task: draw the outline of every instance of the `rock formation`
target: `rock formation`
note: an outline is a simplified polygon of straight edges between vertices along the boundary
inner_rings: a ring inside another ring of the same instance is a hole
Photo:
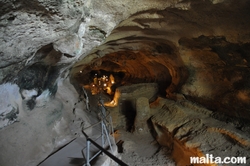
[[[81,128],[90,124],[95,119],[87,112],[81,87],[91,84],[94,73],[103,73],[113,75],[116,83],[112,90],[135,84],[147,84],[158,85],[159,92],[157,100],[150,104],[150,123],[156,139],[160,144],[176,148],[184,153],[200,156],[214,148],[213,153],[217,155],[246,155],[249,150],[249,142],[248,138],[250,131],[249,125],[250,113],[250,13],[250,2],[246,0],[206,0],[202,1],[180,0],[139,0],[135,1],[123,0],[105,0],[49,1],[37,0],[30,2],[24,0],[14,1],[8,1],[0,0],[0,134],[0,165],[36,165],[54,151],[77,136],[81,135]],[[219,141],[212,143],[206,138],[215,138],[218,135]],[[177,163],[181,163],[174,153],[178,152],[173,149],[173,156]],[[225,144],[228,148],[220,149],[217,144]],[[90,109],[94,109],[96,103],[90,102]],[[137,93],[139,98],[148,96],[145,94]],[[188,152],[184,148],[193,149]]]

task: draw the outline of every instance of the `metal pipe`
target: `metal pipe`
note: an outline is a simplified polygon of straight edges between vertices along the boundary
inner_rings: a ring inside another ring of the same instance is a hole
[[[106,135],[107,137],[108,142],[111,150],[113,154],[113,150],[109,137],[109,135],[106,129],[106,126],[103,124],[104,127],[103,127]]]
[[[102,138],[101,142],[102,140],[102,146],[104,149],[104,125],[102,120],[101,125],[102,130],[101,133],[101,140]]]
[[[87,138],[87,142],[86,153],[86,165],[89,166],[90,166],[90,165],[89,161],[90,163],[89,159],[89,155],[90,157],[89,153],[90,147],[90,143],[89,138]]]
[[[129,166],[127,164],[122,161],[112,154],[103,148],[98,144],[96,142],[89,138],[86,139],[88,140],[94,145],[102,151],[107,155],[113,160],[121,166]]]
[[[97,152],[89,161],[90,162],[102,152],[101,150]]]

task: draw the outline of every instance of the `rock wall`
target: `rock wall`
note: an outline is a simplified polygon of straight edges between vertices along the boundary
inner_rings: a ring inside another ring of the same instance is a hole
[[[232,43],[227,41],[225,37],[216,37],[212,36],[208,37],[204,36],[199,36],[201,37],[191,39],[183,38],[178,41],[181,46],[180,51],[185,64],[188,66],[190,76],[185,85],[182,87],[181,92],[188,99],[199,103],[214,111],[220,112],[233,117],[248,119],[250,114],[249,110],[250,106],[250,88],[249,84],[250,80],[249,76],[250,72],[249,67],[250,43]]]
[[[132,15],[117,26],[102,45],[92,51],[89,56],[78,62],[71,71],[72,77],[80,82],[84,82],[84,76],[88,76],[92,70],[100,70],[121,72],[125,75],[122,81],[126,84],[148,82],[153,82],[158,83],[160,92],[165,92],[166,97],[170,99],[186,98],[199,103],[212,110],[232,117],[244,119],[245,121],[249,120],[249,58],[249,53],[250,33],[249,29],[250,25],[248,20],[250,7],[249,1],[198,1],[188,2],[180,1],[175,4],[168,7],[162,10],[157,9],[153,9],[142,11]]]
[[[37,105],[31,110],[27,109],[25,100],[22,100],[21,96],[19,93],[19,88],[15,85],[4,85],[10,91],[4,93],[6,96],[5,100],[8,110],[2,110],[5,112],[1,112],[1,120],[0,141],[1,139],[0,148],[1,148],[0,155],[0,162],[2,166],[16,165],[17,166],[26,166],[37,165],[51,153],[81,134],[81,127],[88,127],[91,121],[83,109],[85,103],[79,102],[78,94],[68,80],[60,80],[58,83],[58,89],[56,95],[52,97],[44,92],[38,97],[36,99]],[[2,119],[2,115],[6,115],[4,119]],[[14,108],[10,107],[15,104]]]
[[[0,90],[1,94],[0,99],[1,113],[0,119],[1,131],[1,144],[0,161],[2,165],[36,165],[53,151],[72,138],[72,130],[67,127],[75,125],[76,131],[83,122],[78,117],[85,118],[80,111],[86,106],[82,105],[77,109],[74,106],[78,99],[78,95],[68,82],[62,84],[60,80],[67,78],[69,69],[76,61],[83,58],[95,47],[101,44],[119,22],[135,12],[152,8],[164,8],[175,1],[159,3],[152,3],[149,1],[132,1],[131,5],[127,5],[128,1],[114,1],[106,0],[101,2],[97,0],[84,0],[70,1],[66,0],[58,1],[37,1],[37,0],[30,2],[22,0],[18,1],[0,1]],[[76,120],[73,112],[79,112]],[[88,118],[83,121],[88,124]]]
[[[153,2],[149,0],[141,0],[135,1],[125,0],[111,1],[87,0],[35,1],[29,2],[24,0],[14,1],[2,1],[0,3],[0,98],[1,152],[0,161],[6,165],[35,165],[46,156],[62,143],[72,138],[71,130],[67,126],[74,118],[73,110],[78,94],[69,82],[59,81],[69,77],[74,78],[79,76],[80,71],[85,70],[79,78],[88,77],[88,73],[94,68],[99,69],[120,70],[124,67],[126,71],[122,70],[126,75],[125,83],[155,82],[162,83],[166,88],[167,97],[172,99],[185,98],[199,103],[219,113],[214,115],[217,119],[222,119],[220,113],[243,119],[249,120],[249,54],[250,30],[249,17],[250,4],[248,0],[211,0],[204,1],[158,0]],[[121,52],[124,59],[115,60]],[[78,128],[82,121],[77,121],[76,128]],[[15,161],[10,153],[18,157]],[[85,113],[78,113],[85,118]],[[171,132],[168,125],[164,125],[167,129]],[[82,110],[82,104],[77,110]],[[26,147],[27,153],[22,152]],[[67,93],[62,89],[67,88]],[[63,137],[68,139],[62,141]],[[86,119],[86,123],[90,120]]]

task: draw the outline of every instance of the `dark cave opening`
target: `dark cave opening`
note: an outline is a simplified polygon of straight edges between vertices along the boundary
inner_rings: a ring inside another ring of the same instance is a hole
[[[131,132],[135,131],[134,130],[134,125],[136,114],[135,103],[134,105],[133,101],[127,100],[121,100],[119,104],[120,112],[121,114],[125,116],[125,120],[126,126],[125,125],[126,131]]]

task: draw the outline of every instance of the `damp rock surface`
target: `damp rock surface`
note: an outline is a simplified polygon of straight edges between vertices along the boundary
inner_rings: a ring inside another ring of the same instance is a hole
[[[0,121],[1,126],[0,133],[0,141],[1,139],[0,148],[1,148],[0,155],[0,163],[4,166],[14,165],[19,166],[34,166],[38,164],[52,153],[73,139],[77,135],[81,134],[81,127],[87,127],[91,122],[90,117],[86,116],[82,107],[83,103],[79,102],[78,95],[73,86],[68,81],[62,80],[59,81],[58,90],[55,96],[51,98],[44,91],[40,96],[35,99],[37,105],[31,110],[26,106],[26,102],[22,99],[17,85],[4,85],[5,91],[1,90],[5,95],[6,97],[0,100],[1,104],[6,110],[2,109]],[[6,103],[9,107],[5,107]],[[6,92],[12,92],[10,94]],[[73,111],[74,108],[77,111]]]
[[[42,0],[36,1],[2,1],[0,3],[0,109],[1,141],[0,163],[4,165],[35,165],[60,146],[72,138],[72,132],[77,135],[82,124],[90,124],[91,119],[80,111],[86,106],[79,101],[77,91],[84,84],[88,84],[92,70],[103,70],[122,74],[121,85],[128,85],[142,83],[156,83],[161,96],[175,101],[168,101],[159,108],[150,110],[150,115],[159,135],[152,133],[162,145],[177,149],[173,155],[182,151],[181,156],[206,153],[208,148],[216,154],[227,155],[244,155],[249,148],[247,136],[249,129],[248,124],[250,107],[249,102],[250,97],[249,82],[250,0],[213,0],[199,1],[167,0],[139,0],[135,1],[127,0],[106,0],[46,1]],[[114,107],[114,117],[117,126],[125,126],[132,132],[134,127],[135,110],[134,103],[125,102],[123,111],[128,118],[117,113],[118,108]],[[152,96],[152,92],[142,88],[136,92],[145,97]],[[212,111],[197,111],[191,103],[199,104]],[[201,149],[201,153],[186,150],[185,147]],[[210,124],[206,118],[215,123]],[[17,157],[14,161],[13,154]],[[220,139],[216,142],[215,137]]]

